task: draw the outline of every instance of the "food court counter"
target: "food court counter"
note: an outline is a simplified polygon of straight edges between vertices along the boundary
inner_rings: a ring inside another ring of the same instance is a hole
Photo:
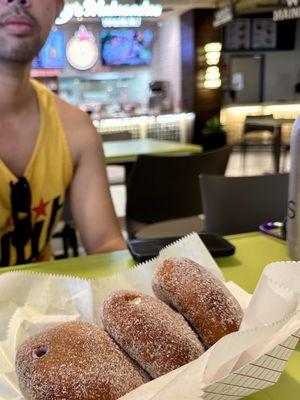
[[[122,117],[99,119],[101,120],[93,120],[93,123],[99,133],[103,135],[108,135],[113,133],[130,132],[133,139],[140,138],[147,138],[185,142],[191,142],[193,131],[195,117],[194,113],[175,113],[171,114],[149,115],[128,117],[120,118]]]

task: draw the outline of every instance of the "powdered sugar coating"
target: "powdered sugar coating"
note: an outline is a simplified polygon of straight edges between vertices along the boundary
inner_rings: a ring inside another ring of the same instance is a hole
[[[151,377],[156,378],[181,366],[197,358],[203,353],[204,349],[198,338],[181,315],[159,300],[136,291],[122,290],[110,294],[104,303],[101,312],[101,316],[105,329],[128,354],[141,365],[143,369],[147,371]]]
[[[83,322],[69,322],[61,325],[30,338],[20,346],[16,358],[16,370],[19,380],[20,387],[26,399],[38,400],[115,400],[141,385],[146,381],[138,369],[128,357],[119,348],[106,332],[95,325]]]
[[[223,283],[203,267],[188,258],[174,257],[166,260],[159,266],[154,275],[152,282],[153,290],[157,297],[173,307],[183,315],[198,334],[202,342],[207,349],[222,337],[227,334],[238,330],[242,319],[243,313],[239,304]]]

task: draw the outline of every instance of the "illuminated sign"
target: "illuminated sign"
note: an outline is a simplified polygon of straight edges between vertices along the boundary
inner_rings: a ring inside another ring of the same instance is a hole
[[[67,45],[66,53],[68,61],[73,68],[80,70],[87,70],[93,67],[96,63],[99,57],[99,53],[95,38],[92,32],[88,31],[84,25],[80,25],[79,29],[69,41]]]
[[[234,17],[233,11],[233,7],[231,6],[228,6],[224,7],[215,12],[214,16],[213,27],[219,27],[228,23],[232,21]]]
[[[82,4],[77,1],[66,3],[60,15],[56,20],[56,25],[61,25],[67,23],[73,18],[93,18],[100,17],[98,18],[109,17],[147,17],[151,18],[160,17],[162,13],[162,6],[159,4],[151,4],[149,0],[145,0],[140,4],[119,4],[117,0],[112,0],[110,4],[106,4],[104,0],[84,0]]]
[[[282,9],[274,10],[273,13],[273,20],[276,21],[282,21],[292,19],[296,19],[300,18],[300,0],[286,0],[287,7]]]
[[[46,42],[41,50],[37,56],[33,60],[32,64],[32,68],[36,69],[40,69],[44,68],[49,69],[53,68],[56,69],[61,68],[61,69],[65,68],[66,64],[66,59],[65,32],[56,30],[58,31],[51,31]]]
[[[142,18],[140,17],[102,17],[101,20],[102,26],[105,28],[109,28],[114,27],[112,28],[129,27],[140,27],[142,22]]]

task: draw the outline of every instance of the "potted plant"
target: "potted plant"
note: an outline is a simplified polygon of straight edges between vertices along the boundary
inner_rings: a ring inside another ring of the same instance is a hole
[[[201,143],[205,151],[206,150],[211,150],[216,149],[223,146],[227,144],[226,136],[226,132],[218,116],[214,116],[206,121],[206,123],[202,131],[202,143]]]

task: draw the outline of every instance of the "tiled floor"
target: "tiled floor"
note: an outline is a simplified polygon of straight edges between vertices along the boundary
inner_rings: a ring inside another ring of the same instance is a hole
[[[273,173],[273,166],[271,152],[269,151],[264,151],[259,150],[255,151],[249,151],[246,156],[245,163],[243,161],[243,157],[239,151],[235,151],[231,154],[226,173],[227,176],[233,176],[256,175]],[[126,198],[126,189],[124,185],[111,185],[111,193],[116,212],[119,219],[123,234],[126,236],[126,233],[124,229],[124,222]],[[283,159],[281,161],[281,172],[289,172],[289,154]],[[112,171],[110,170],[109,174],[112,178],[116,178],[120,177],[120,169],[117,168]],[[56,241],[54,244],[55,251],[59,253],[61,245],[60,241]],[[83,246],[80,246],[80,254],[84,254]]]
[[[238,151],[234,151],[231,155],[228,166],[227,165],[226,175],[229,176],[259,175],[261,174],[274,173],[273,164],[273,160],[272,156],[271,151],[256,150],[251,152],[247,152],[246,156],[244,161],[242,154]],[[280,165],[281,172],[288,172],[290,160],[289,159],[289,154],[281,157],[281,167]]]

